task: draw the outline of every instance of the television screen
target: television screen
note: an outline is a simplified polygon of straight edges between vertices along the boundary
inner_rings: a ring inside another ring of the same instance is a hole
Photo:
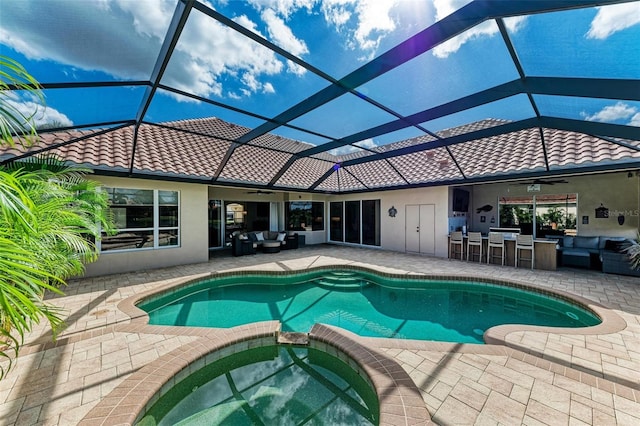
[[[459,189],[454,189],[453,194],[453,201],[452,210],[458,212],[467,212],[469,205],[469,192],[465,190]]]

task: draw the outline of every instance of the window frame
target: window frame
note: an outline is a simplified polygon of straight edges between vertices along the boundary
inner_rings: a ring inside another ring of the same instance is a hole
[[[102,233],[102,237],[97,243],[100,254],[121,253],[126,252],[156,250],[181,248],[181,196],[180,191],[167,189],[157,189],[105,186],[102,190],[109,191],[115,191],[119,190],[130,191],[148,191],[152,192],[152,226],[142,227],[129,227],[125,224],[124,228],[115,228],[116,232],[115,236],[122,233],[150,233],[153,238],[153,246],[146,246],[123,248],[118,248],[103,250],[103,241],[111,237]],[[161,206],[168,206],[160,203],[160,192],[175,193],[177,214],[176,225],[168,226],[161,226],[160,215]],[[163,231],[175,232],[175,244],[161,244],[160,236]],[[111,203],[108,208],[112,209]]]

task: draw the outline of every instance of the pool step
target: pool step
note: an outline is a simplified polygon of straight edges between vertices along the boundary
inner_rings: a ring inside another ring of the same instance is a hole
[[[284,332],[280,331],[278,334],[277,343],[280,344],[306,345],[310,344],[309,343],[309,338],[308,333],[296,332]]]
[[[361,287],[369,284],[367,281],[363,280],[361,276],[356,272],[344,271],[334,271],[329,273],[321,278],[316,283],[321,286],[333,288],[348,289],[352,289],[356,290],[361,288]]]

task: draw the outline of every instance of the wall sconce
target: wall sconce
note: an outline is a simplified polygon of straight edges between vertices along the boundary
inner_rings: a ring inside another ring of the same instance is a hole
[[[389,217],[393,217],[392,218],[396,217],[397,211],[393,205],[388,211]]]

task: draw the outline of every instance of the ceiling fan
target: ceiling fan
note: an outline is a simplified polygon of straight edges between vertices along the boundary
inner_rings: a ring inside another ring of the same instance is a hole
[[[272,192],[274,191],[269,191],[257,190],[255,191],[248,191],[245,193],[250,194],[267,195],[274,193]]]
[[[563,179],[533,179],[532,181],[522,182],[518,182],[511,185],[549,185],[560,184],[569,183],[567,180]]]

